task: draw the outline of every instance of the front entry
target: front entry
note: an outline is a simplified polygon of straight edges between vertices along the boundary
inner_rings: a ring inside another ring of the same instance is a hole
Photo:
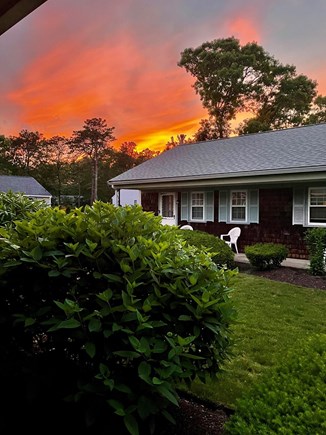
[[[176,194],[174,193],[161,193],[159,199],[159,213],[162,217],[162,224],[167,225],[177,225],[177,213]]]

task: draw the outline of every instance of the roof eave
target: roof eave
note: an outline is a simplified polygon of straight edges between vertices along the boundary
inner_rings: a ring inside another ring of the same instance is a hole
[[[248,172],[221,174],[214,174],[205,176],[175,177],[155,179],[115,180],[109,180],[108,184],[115,189],[125,188],[146,190],[158,188],[157,189],[169,187],[179,188],[205,186],[221,186],[226,185],[230,186],[234,185],[251,184],[265,184],[291,182],[299,182],[316,181],[322,178],[326,178],[326,166],[319,166],[317,167],[293,168],[281,170],[276,170]]]
[[[48,0],[4,0],[0,8],[0,35],[4,33],[28,15],[32,12]]]

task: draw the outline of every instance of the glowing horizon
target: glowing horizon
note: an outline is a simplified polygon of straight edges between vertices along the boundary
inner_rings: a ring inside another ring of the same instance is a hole
[[[326,8],[321,0],[317,0],[313,8],[304,5],[301,0],[293,0],[301,4],[294,18],[292,8],[280,0],[276,0],[272,4],[263,4],[258,0],[249,0],[244,8],[242,0],[207,0],[203,5],[187,0],[145,1],[122,0],[118,3],[105,0],[97,0],[96,8],[91,0],[85,0],[81,3],[77,0],[50,0],[0,37],[0,57],[4,60],[1,69],[0,93],[2,103],[0,109],[0,134],[16,135],[22,130],[38,131],[46,137],[57,135],[71,136],[72,131],[81,129],[86,118],[103,117],[110,127],[115,126],[115,147],[126,141],[135,141],[139,150],[146,148],[161,150],[170,139],[182,133],[190,137],[198,130],[199,121],[208,115],[192,86],[193,80],[185,70],[177,66],[181,51],[188,47],[196,47],[208,40],[234,36],[244,43],[256,41],[282,62],[296,65],[298,73],[305,74],[319,83],[318,94],[326,94],[325,61],[322,32],[326,33],[322,20]],[[240,114],[236,122],[245,116]]]

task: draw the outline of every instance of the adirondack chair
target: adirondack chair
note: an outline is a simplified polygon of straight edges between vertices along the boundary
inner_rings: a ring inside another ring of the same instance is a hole
[[[231,249],[233,244],[234,246],[237,254],[238,252],[237,241],[241,233],[241,229],[238,227],[234,227],[226,234],[221,234],[220,237],[226,243],[227,243]],[[224,238],[228,236],[229,240],[225,240]]]

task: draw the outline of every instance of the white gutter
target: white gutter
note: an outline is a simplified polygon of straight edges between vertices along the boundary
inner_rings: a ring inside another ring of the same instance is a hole
[[[177,188],[209,187],[246,185],[261,184],[286,183],[315,182],[314,181],[326,180],[326,167],[323,170],[305,173],[305,172],[290,173],[274,174],[255,175],[251,172],[249,177],[246,173],[236,174],[237,175],[231,174],[206,178],[205,177],[195,176],[190,179],[187,177],[182,177],[162,179],[134,180],[115,181],[113,180],[108,182],[114,189],[123,188],[146,190],[153,189],[165,189],[170,187]]]

